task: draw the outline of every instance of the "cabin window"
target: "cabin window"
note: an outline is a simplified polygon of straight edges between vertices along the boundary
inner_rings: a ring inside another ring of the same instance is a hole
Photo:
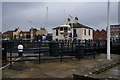
[[[60,27],[60,31],[64,30],[63,29],[63,27]]]
[[[66,26],[64,29],[64,32],[67,32],[68,30],[68,28]]]
[[[58,30],[56,30],[56,36],[58,36]]]

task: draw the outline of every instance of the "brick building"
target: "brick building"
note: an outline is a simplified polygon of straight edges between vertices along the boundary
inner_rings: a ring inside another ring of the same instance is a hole
[[[31,39],[34,39],[34,37],[36,34],[37,29],[36,28],[32,28],[28,31],[30,32]]]
[[[110,25],[110,29],[111,37],[112,40],[120,40],[120,25]]]
[[[97,30],[99,29],[95,30],[94,29],[93,36],[93,40],[106,40],[107,38],[107,31],[103,29],[101,30]]]

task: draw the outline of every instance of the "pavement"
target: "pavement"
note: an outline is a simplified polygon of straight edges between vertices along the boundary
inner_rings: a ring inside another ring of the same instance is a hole
[[[109,63],[112,61],[119,59],[119,57],[120,55],[115,54],[111,54],[111,59],[110,61],[106,59],[106,54],[98,54],[97,56],[96,54],[96,58],[95,60],[93,56],[88,56],[80,59],[79,61],[75,58],[63,59],[63,63],[62,61],[61,63],[59,59],[56,60],[42,61],[43,62],[39,64],[37,61],[30,61],[20,62],[16,62],[13,64],[11,69],[10,70],[9,66],[3,69],[2,72],[3,72],[2,75],[3,78],[73,78],[73,74],[76,74],[89,73],[84,71],[86,71],[92,69],[97,66],[102,64]],[[99,74],[95,74],[96,76],[105,77],[119,77],[117,73],[115,74],[109,74],[109,72],[118,70],[117,68],[113,68],[115,69],[107,72],[106,70],[106,74],[101,73]]]

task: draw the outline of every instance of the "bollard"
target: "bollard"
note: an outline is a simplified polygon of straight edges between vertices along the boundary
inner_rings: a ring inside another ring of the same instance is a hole
[[[18,46],[18,52],[19,56],[18,54],[19,57],[24,56],[22,55],[23,53],[23,45],[21,44],[19,45]]]

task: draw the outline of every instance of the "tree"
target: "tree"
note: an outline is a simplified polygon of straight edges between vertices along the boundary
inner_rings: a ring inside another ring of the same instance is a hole
[[[27,34],[26,37],[28,39],[32,38],[31,37],[31,36]]]
[[[12,37],[11,35],[10,40],[13,40],[13,36]]]
[[[16,40],[16,35],[14,35],[14,40]]]
[[[35,33],[34,38],[36,41],[37,39],[37,35]]]
[[[25,39],[25,36],[23,34],[22,39]]]

